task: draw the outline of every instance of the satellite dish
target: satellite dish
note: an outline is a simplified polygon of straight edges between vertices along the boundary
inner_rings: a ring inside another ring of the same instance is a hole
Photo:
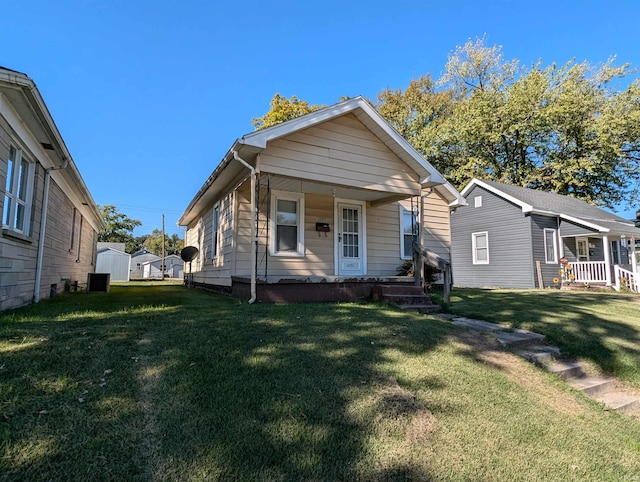
[[[199,252],[199,251],[196,247],[192,246],[187,246],[181,250],[180,257],[181,255],[182,260],[186,262],[190,262],[198,256]]]

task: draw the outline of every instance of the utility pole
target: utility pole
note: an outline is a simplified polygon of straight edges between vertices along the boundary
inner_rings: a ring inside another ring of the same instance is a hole
[[[166,279],[165,278],[165,217],[163,213],[162,216],[162,262],[161,266],[162,270],[162,280]]]

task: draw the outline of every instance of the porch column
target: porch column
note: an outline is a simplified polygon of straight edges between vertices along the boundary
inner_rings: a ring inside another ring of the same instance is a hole
[[[610,246],[609,237],[605,235],[603,237],[603,243],[605,266],[605,276],[606,286],[611,286],[612,284],[611,276],[612,264]]]
[[[631,258],[632,271],[637,277],[638,273],[638,268],[636,258],[636,251],[635,249],[636,241],[634,237],[631,237],[630,242],[629,251],[629,255]]]

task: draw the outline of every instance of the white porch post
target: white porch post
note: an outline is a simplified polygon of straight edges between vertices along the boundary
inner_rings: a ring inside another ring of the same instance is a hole
[[[603,243],[605,263],[605,276],[606,286],[612,286],[611,273],[611,269],[612,265],[610,245],[608,236],[604,235],[603,238]]]
[[[636,241],[634,237],[631,237],[630,242],[629,251],[629,255],[631,259],[632,270],[635,275],[638,276],[638,268],[636,258],[636,253],[635,249]]]

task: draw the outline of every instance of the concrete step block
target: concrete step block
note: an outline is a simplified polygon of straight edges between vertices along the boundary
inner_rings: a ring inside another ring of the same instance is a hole
[[[612,378],[602,377],[583,376],[579,377],[566,379],[568,384],[589,396],[594,397],[608,393],[614,390],[614,381]]]

